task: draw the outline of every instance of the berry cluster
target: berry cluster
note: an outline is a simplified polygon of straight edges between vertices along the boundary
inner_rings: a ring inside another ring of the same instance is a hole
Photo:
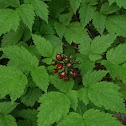
[[[58,73],[58,71],[63,69],[63,68],[65,69],[61,72],[60,72],[58,77],[59,79],[63,79],[64,77],[64,81],[68,81],[70,77],[75,77],[73,78],[77,77],[77,72],[73,69],[73,65],[75,62],[72,55],[68,56],[69,55],[64,55],[63,53],[63,57],[60,53],[57,53],[56,58],[57,60],[52,62],[53,67],[54,66],[57,65],[57,68],[55,69],[53,69],[53,73]]]

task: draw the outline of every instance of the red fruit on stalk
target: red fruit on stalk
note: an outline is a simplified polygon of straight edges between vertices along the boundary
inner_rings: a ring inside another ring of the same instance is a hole
[[[56,58],[58,61],[62,61],[63,59],[60,53],[57,53]]]
[[[75,71],[73,71],[73,77],[77,77],[77,72]]]
[[[64,77],[61,75],[59,75],[58,78],[61,79]]]
[[[53,73],[57,73],[58,71],[58,69],[53,69]]]
[[[57,66],[57,69],[60,70],[63,68],[63,64],[61,63],[60,62]]]
[[[53,61],[52,64],[54,67],[57,63],[57,61]]]
[[[61,76],[65,77],[66,75],[66,71],[65,70],[61,72]]]
[[[72,65],[69,61],[66,65],[66,67],[71,67]]]
[[[64,76],[64,81],[68,81],[69,79],[69,77],[67,75],[65,78]]]

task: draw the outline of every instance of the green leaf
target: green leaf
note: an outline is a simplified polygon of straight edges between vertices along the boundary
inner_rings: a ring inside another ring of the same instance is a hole
[[[67,116],[66,117],[66,118],[60,122],[57,126],[86,126],[85,123],[85,122],[82,116],[81,115],[74,112],[72,112]]]
[[[23,34],[23,30],[22,29],[18,29],[16,32],[14,31],[13,30],[3,36],[1,47],[5,47],[9,46],[14,45],[17,43],[18,43],[18,42],[21,38]]]
[[[91,53],[97,54],[101,54],[107,50],[109,48],[116,38],[116,35],[110,34],[106,35],[104,35],[100,37],[101,36],[98,36],[92,41],[91,46]]]
[[[124,63],[122,67],[120,67],[119,72],[118,74],[120,79],[121,79],[124,84],[126,83],[126,77],[125,79],[126,71],[126,62],[125,65]]]
[[[42,103],[38,109],[39,110],[38,117],[38,126],[43,126],[41,125],[48,126],[54,123],[54,122],[58,122],[62,117],[62,116],[66,116],[66,115],[69,111],[70,105],[70,101],[67,97],[67,96],[62,93],[58,92],[50,92],[47,94],[45,94],[41,97],[40,102]]]
[[[4,1],[1,0],[0,3],[0,9],[5,9],[10,5],[8,5],[2,2]]]
[[[120,122],[118,121],[117,120],[115,117],[112,117],[112,114],[105,113],[103,112],[98,111],[100,110],[89,109],[89,110],[85,112],[83,116],[84,120],[86,126],[102,126],[100,125],[105,126],[122,126]]]
[[[120,9],[116,4],[112,4],[110,7],[108,2],[105,2],[102,6],[100,10],[101,13],[106,15],[114,13],[118,10]]]
[[[52,58],[45,58],[41,61],[49,65],[51,65],[52,61]]]
[[[101,126],[101,123],[104,126],[121,126],[121,123],[119,121],[118,122],[116,118],[112,117],[112,114],[104,113],[105,112],[101,112],[98,110],[90,109],[84,113],[83,117],[79,114],[72,112],[67,116],[66,117],[66,118],[59,123],[58,126],[68,126],[66,125],[73,126]]]
[[[32,126],[37,126],[35,125],[37,121],[37,114],[38,114],[37,110],[33,109],[21,109],[23,110],[18,111],[20,110],[17,111],[17,117],[22,117],[22,118],[30,120],[34,125]]]
[[[74,47],[68,44],[64,49],[64,54],[67,55],[73,55],[74,56],[75,55],[75,51]]]
[[[89,54],[89,59],[92,61],[96,61],[103,58],[102,57],[102,56],[98,54]]]
[[[79,8],[80,4],[82,1],[83,0],[69,0],[72,8],[72,10],[73,8],[75,15],[78,8]]]
[[[17,123],[18,126],[34,126],[31,121],[26,119],[27,120],[19,120]]]
[[[123,6],[126,10],[126,1],[124,0],[116,0],[117,5],[121,8]]]
[[[126,99],[126,85],[124,84],[120,81],[116,81],[116,82],[120,88],[119,91],[122,95],[123,98]]]
[[[10,47],[2,48],[1,49],[4,53],[10,60],[13,66],[14,67],[15,67],[22,70],[23,72],[30,71],[35,68],[37,67],[39,62],[37,58],[30,53],[27,49],[21,46],[22,47],[16,46],[8,46]]]
[[[50,23],[49,21],[48,25],[46,22],[42,22],[41,25],[40,32],[44,35],[51,35],[55,34],[55,32],[53,28]]]
[[[100,82],[95,84],[90,87],[89,86],[88,93],[89,98],[96,106],[100,107],[104,107],[107,110],[112,110],[110,111],[117,112],[126,113],[125,108],[125,104],[122,102],[124,102],[123,99],[118,91],[119,89],[120,88],[116,85],[110,82]]]
[[[118,65],[114,63],[112,63],[107,60],[103,60],[102,62],[101,60],[101,64],[105,66],[107,70],[108,72],[109,70],[109,73],[114,80],[116,76],[117,78],[118,73],[120,68],[119,65]]]
[[[86,30],[84,29],[83,28],[79,22],[73,22],[68,26],[67,26],[65,34],[65,36],[64,36],[67,42],[70,44],[73,42],[78,44],[79,43],[83,42],[83,39],[89,38],[88,37]]]
[[[36,15],[40,17],[40,18],[44,20],[48,23],[48,13],[49,13],[47,4],[39,0],[31,0],[34,2],[31,2],[32,5],[35,11]]]
[[[76,111],[76,112],[82,116],[83,116],[83,115],[87,110],[88,108],[87,107],[82,101],[78,101],[78,107]]]
[[[106,16],[98,12],[95,12],[93,16],[93,23],[96,28],[100,34],[103,34],[103,32],[105,28]]]
[[[26,76],[17,69],[11,68],[13,67],[0,66],[0,81],[1,79],[0,84],[1,85],[0,92],[0,97],[2,98],[9,94],[11,98],[12,102],[13,102],[23,94],[26,86],[27,84],[27,80]]]
[[[38,51],[35,45],[31,45],[27,48],[30,53],[38,58],[39,61],[41,57],[41,56]]]
[[[31,32],[32,30],[32,26],[34,22],[35,17],[34,8],[33,9],[32,5],[28,4],[22,4],[22,6],[21,4],[19,8],[17,8],[17,11],[20,17],[23,22],[30,30]]]
[[[33,107],[36,101],[38,101],[40,96],[41,96],[42,93],[40,89],[38,88],[29,88],[25,95],[21,97],[21,102],[27,106],[29,106]]]
[[[8,5],[9,6],[15,7],[19,7],[20,3],[19,0],[2,0],[0,1]]]
[[[77,91],[73,90],[71,90],[66,94],[70,100],[71,104],[71,107],[76,111],[78,104],[78,95]]]
[[[103,70],[102,71],[100,70],[98,71],[92,71],[94,72],[90,71],[89,71],[85,74],[84,74],[83,78],[83,82],[84,86],[89,87],[93,84],[98,82],[102,80],[103,78],[104,77],[105,77],[108,72]]]
[[[71,90],[73,88],[74,84],[74,83],[73,79],[69,79],[71,80],[65,82],[64,79],[58,79],[58,75],[54,75],[53,77],[51,74],[50,79],[51,83],[58,89],[63,92],[67,92]]]
[[[0,37],[2,34],[6,34],[5,33],[10,31],[12,28],[15,32],[18,28],[20,19],[18,14],[15,10],[7,9],[0,9]]]
[[[126,54],[125,56],[126,52],[126,44],[122,44],[118,45],[114,50],[114,48],[108,51],[106,55],[108,61],[109,61],[114,64],[120,64],[125,62],[126,60]]]
[[[34,82],[35,82],[38,87],[46,92],[47,92],[47,89],[49,85],[49,76],[45,67],[44,66],[40,66],[38,67],[31,72],[32,77]]]
[[[106,22],[106,27],[108,31],[108,32],[112,34],[113,33],[117,33],[118,35],[125,36],[126,38],[126,24],[125,26],[126,22],[126,16],[124,15],[115,15],[113,16],[109,16]]]
[[[121,8],[123,6],[126,10],[126,4],[125,0],[109,0],[109,4],[111,5],[112,3],[116,2],[119,7]]]
[[[7,115],[8,114],[15,109],[18,104],[19,103],[6,102],[1,102],[0,105],[0,113],[4,115]]]
[[[17,126],[16,121],[11,115],[0,115],[0,125],[3,126]]]
[[[73,14],[74,13],[70,11],[70,12],[63,14],[62,13],[59,17],[59,21],[65,26],[69,25],[71,20],[72,20]]]
[[[114,0],[107,0],[109,1],[109,5],[110,5],[116,1]]]
[[[80,88],[82,89],[78,90],[78,97],[80,101],[84,101],[82,102],[87,106],[89,103],[88,90],[87,88]]]
[[[77,61],[80,61],[79,67],[78,68],[80,69],[82,76],[87,72],[90,70],[92,71],[95,66],[95,62],[90,61],[88,57],[89,56],[81,55],[83,54],[79,54],[75,57],[77,57]]]
[[[41,55],[45,57],[51,57],[53,48],[50,42],[43,37],[36,35],[32,35],[33,40],[36,46],[36,47]]]
[[[56,58],[57,51],[58,52],[62,53],[63,51],[62,42],[60,38],[54,35],[47,35],[49,36],[45,36],[45,37],[51,44],[53,48],[53,52],[52,57],[53,59],[57,59]]]
[[[91,44],[92,40],[88,37],[84,37],[81,41],[81,42],[79,46],[79,52],[82,54],[88,55],[90,52]]]
[[[61,1],[57,0],[52,0],[48,3],[49,9],[49,15],[53,17],[58,18],[59,17],[61,12],[63,12],[68,6],[68,2],[69,4],[68,0],[59,0]]]
[[[85,3],[83,3],[83,4],[79,11],[81,23],[82,23],[83,27],[85,27],[93,17],[94,13],[94,8],[91,6]]]
[[[62,24],[58,22],[56,22],[54,23],[54,27],[56,31],[56,32],[61,39],[62,39],[63,35],[64,37],[65,30],[65,26]]]

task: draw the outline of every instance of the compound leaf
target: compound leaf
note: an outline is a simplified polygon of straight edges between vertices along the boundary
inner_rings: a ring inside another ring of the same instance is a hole
[[[76,12],[79,7],[82,0],[69,0],[72,8],[74,11],[75,14]]]
[[[58,75],[53,75],[55,76],[51,75],[50,78],[51,83],[58,89],[63,92],[67,92],[71,90],[73,88],[74,84],[74,83],[73,79],[69,79],[71,80],[65,82],[63,79],[58,79]]]
[[[13,102],[23,94],[26,86],[27,84],[27,80],[26,76],[17,69],[11,68],[13,67],[0,66],[0,81],[1,79],[0,84],[1,88],[0,89],[0,97],[2,98],[9,94],[11,98],[12,102]]]
[[[19,103],[6,102],[1,102],[0,105],[0,113],[5,115],[8,114],[15,109],[18,104]]]
[[[94,12],[94,8],[89,5],[85,3],[84,3],[80,9],[79,11],[81,23],[82,23],[83,27],[85,27],[93,17]]]
[[[113,33],[118,33],[116,34],[121,35],[125,37],[126,37],[126,24],[125,26],[126,22],[126,16],[124,15],[116,15],[112,16],[109,16],[106,22],[106,27],[108,31],[108,32],[112,34]]]
[[[84,120],[86,126],[101,126],[102,123],[102,126],[121,126],[121,123],[118,121],[117,120],[115,117],[112,117],[112,114],[105,113],[103,112],[98,111],[100,110],[89,109],[89,110],[85,112],[83,116]]]
[[[7,9],[0,9],[0,37],[2,34],[6,34],[5,33],[10,31],[12,28],[15,32],[18,28],[20,19],[18,14],[15,10]]]
[[[3,36],[1,47],[5,47],[9,46],[14,45],[17,43],[18,43],[18,42],[21,38],[23,34],[23,30],[22,29],[18,29],[16,32],[14,31],[13,30]]]
[[[126,54],[125,56],[126,52],[126,44],[122,44],[118,45],[114,50],[114,48],[108,51],[106,55],[108,61],[114,64],[120,64],[125,62],[126,60]]]
[[[14,116],[8,115],[0,115],[0,125],[3,126],[17,126],[16,121],[13,117]]]
[[[35,82],[38,87],[46,92],[47,92],[47,89],[49,85],[49,76],[45,67],[43,66],[39,66],[41,67],[38,67],[31,72],[32,77],[34,82]]]
[[[54,123],[54,122],[58,122],[61,118],[62,116],[66,116],[66,115],[69,111],[70,105],[70,101],[67,96],[62,93],[58,92],[49,92],[49,93],[44,95],[40,98],[40,102],[42,103],[38,109],[39,113],[38,114],[38,126],[45,125],[43,126],[48,126]]]
[[[28,90],[25,95],[21,97],[21,102],[27,106],[29,106],[33,107],[36,101],[38,101],[40,96],[41,96],[42,92],[39,88],[32,88],[28,89]]]
[[[40,18],[44,20],[48,23],[48,13],[49,13],[47,4],[39,0],[33,0],[31,3],[35,11],[36,15],[40,17]]]
[[[8,57],[13,65],[13,67],[15,67],[22,70],[22,71],[27,72],[25,71],[30,71],[35,68],[37,67],[39,62],[37,58],[30,53],[26,48],[21,46],[22,47],[16,46],[8,46],[10,47],[2,48],[1,49],[4,53],[6,56],[7,57]]]
[[[83,28],[79,22],[74,22],[72,23],[66,27],[66,29],[65,36],[64,36],[68,43],[71,44],[72,42],[76,43],[80,43],[83,42],[83,39],[88,37],[88,36],[85,29],[83,29]]]
[[[35,16],[34,9],[31,4],[22,4],[18,9],[17,7],[17,11],[20,17],[23,22],[30,30],[31,32],[32,30],[32,26],[34,22]]]
[[[93,16],[93,23],[96,28],[100,34],[103,34],[103,32],[105,28],[106,16],[98,12],[95,12]]]
[[[62,24],[58,22],[56,22],[54,23],[54,27],[56,31],[56,32],[61,39],[62,39],[63,35],[64,37],[65,30],[65,26]]]
[[[57,126],[86,126],[83,118],[80,114],[72,112],[67,116],[66,117],[66,118],[60,122]]]
[[[116,38],[116,35],[111,34],[107,34],[109,35],[98,36],[92,41],[91,46],[91,52],[95,54],[101,54],[107,50],[109,48]]]
[[[110,82],[100,82],[95,84],[90,87],[89,86],[88,93],[89,98],[96,106],[100,107],[104,107],[106,110],[110,110],[114,112],[119,112],[126,113],[125,108],[125,106],[123,102],[123,98],[121,98],[121,96],[119,92],[118,93],[119,88],[118,86]]]
[[[71,104],[71,107],[76,111],[78,104],[78,95],[77,91],[73,90],[71,90],[66,94],[70,100]]]
[[[96,83],[102,80],[103,78],[104,77],[105,77],[108,72],[103,70],[101,71],[100,69],[99,71],[95,71],[91,72],[93,71],[89,71],[85,74],[84,74],[83,78],[83,82],[84,86],[88,87],[95,83]]]
[[[43,37],[36,35],[32,35],[33,40],[36,46],[36,47],[41,55],[45,57],[51,57],[53,49],[53,48],[50,42]]]

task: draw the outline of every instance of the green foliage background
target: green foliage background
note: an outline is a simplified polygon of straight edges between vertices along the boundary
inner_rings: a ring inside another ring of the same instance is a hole
[[[122,113],[126,114],[126,111],[124,102],[126,98],[126,39],[125,41],[126,33],[126,0],[0,0],[0,64],[0,126],[121,126],[122,124],[114,117],[111,115],[118,113]],[[69,55],[73,55],[76,61],[80,61],[80,65],[75,65],[74,68],[79,68],[81,74],[82,75],[75,79],[71,79],[67,82],[58,79],[52,72],[54,68],[51,64],[58,52]]]

